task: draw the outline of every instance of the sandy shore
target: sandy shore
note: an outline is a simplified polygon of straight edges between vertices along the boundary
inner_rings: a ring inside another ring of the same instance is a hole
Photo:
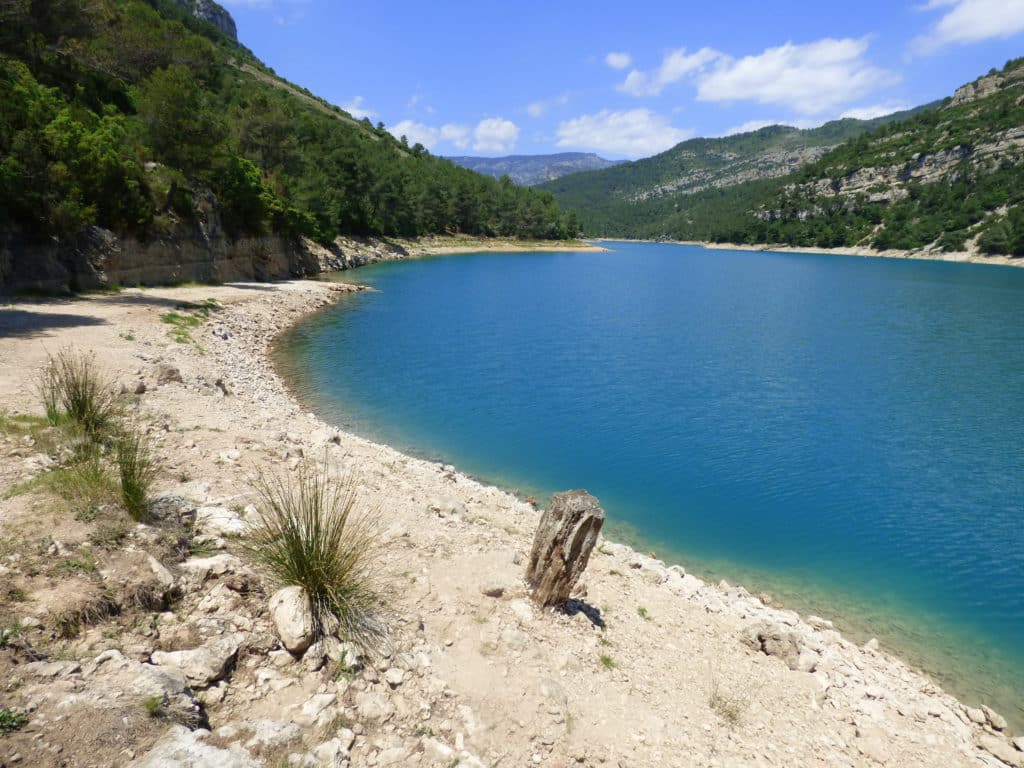
[[[872,258],[908,259],[1005,266],[1024,267],[1024,259],[997,255],[988,256],[977,252],[944,252],[936,250],[887,250],[881,251],[864,247],[849,247],[825,248],[762,244],[734,244],[697,241],[649,240],[619,240],[619,242],[658,242],[682,245],[691,245],[721,250],[760,251],[784,253],[799,253],[856,256]],[[599,239],[594,242],[617,242],[612,239]]]
[[[454,468],[416,459],[321,423],[294,400],[268,358],[275,336],[349,289],[325,282],[294,282],[144,290],[42,303],[18,302],[0,308],[0,410],[40,413],[29,383],[48,353],[67,345],[94,351],[127,392],[135,417],[148,426],[160,460],[159,490],[198,509],[196,527],[220,554],[159,558],[184,591],[179,603],[149,619],[110,617],[70,639],[53,638],[46,627],[55,588],[40,581],[46,567],[30,553],[50,549],[69,559],[96,540],[89,524],[71,519],[40,491],[0,500],[0,579],[20,579],[19,593],[0,609],[27,618],[36,647],[64,666],[31,666],[0,655],[0,707],[32,707],[28,726],[0,741],[0,764],[16,755],[22,765],[260,765],[271,757],[312,765],[581,766],[1024,766],[1024,740],[1013,745],[996,714],[968,708],[872,642],[860,647],[844,639],[825,618],[803,617],[730,585],[706,583],[683,570],[609,541],[599,544],[570,614],[541,612],[530,603],[522,576],[539,512],[511,495],[462,475]],[[304,457],[325,455],[340,470],[356,472],[362,503],[378,512],[382,533],[381,577],[388,591],[394,652],[353,675],[313,668],[278,650],[266,608],[267,589],[248,565],[241,545],[256,471],[291,472]],[[130,720],[119,708],[132,699],[98,686],[125,685],[106,673],[113,659],[136,676],[151,674],[158,648],[207,649],[227,639],[234,644],[236,661],[194,691],[212,735],[149,717],[112,747],[92,736],[100,711]],[[18,436],[0,436],[0,491],[45,472],[54,460]],[[184,303],[212,300],[219,306],[183,343],[173,343],[160,316]],[[184,751],[206,754],[206,761],[174,762],[166,756]],[[101,577],[116,550],[94,552]],[[135,530],[125,546],[141,549],[149,538]]]
[[[427,236],[414,239],[390,238],[383,242],[391,246],[394,250],[407,253],[411,257],[481,253],[568,252],[603,252],[609,249],[582,240],[568,241],[557,241],[549,240],[527,241],[511,239],[487,238],[459,235]]]

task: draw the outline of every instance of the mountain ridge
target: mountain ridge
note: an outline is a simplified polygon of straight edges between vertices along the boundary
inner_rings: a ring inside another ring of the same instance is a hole
[[[591,170],[598,170],[621,164],[626,161],[608,160],[594,153],[574,152],[528,155],[510,155],[502,157],[458,156],[445,156],[448,160],[462,167],[497,178],[507,174],[515,183],[526,186],[533,186],[571,174]]]

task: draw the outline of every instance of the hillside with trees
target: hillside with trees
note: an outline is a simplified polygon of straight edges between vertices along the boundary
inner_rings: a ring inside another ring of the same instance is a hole
[[[93,225],[143,241],[162,236],[214,206],[229,237],[272,234],[329,242],[337,235],[416,235],[446,232],[532,238],[565,238],[577,234],[574,217],[561,211],[552,196],[474,173],[392,137],[382,126],[356,120],[342,110],[279,78],[229,35],[193,13],[197,4],[155,0],[2,0],[0,6],[0,232],[29,241],[72,240]],[[203,1],[203,12],[208,16],[214,3]]]
[[[1018,59],[959,89],[952,99],[870,122],[839,121],[808,132],[777,126],[738,136],[685,142],[662,155],[610,169],[567,177],[545,185],[563,205],[577,208],[585,234],[597,236],[653,238],[820,247],[862,246],[877,249],[977,250],[989,254],[1024,255],[1024,170],[1024,60]],[[781,153],[803,153],[784,174],[775,172],[765,159]]]

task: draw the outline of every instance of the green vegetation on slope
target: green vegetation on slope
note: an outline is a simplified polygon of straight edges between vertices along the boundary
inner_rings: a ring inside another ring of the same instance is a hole
[[[861,245],[877,248],[962,250],[973,240],[984,253],[1024,255],[1024,118],[1024,60],[1015,60],[983,79],[987,87],[975,90],[973,96],[875,121],[870,131],[844,120],[809,131],[773,127],[737,137],[686,142],[654,158],[602,171],[572,176],[545,185],[563,205],[576,206],[586,235],[655,238],[828,247]],[[812,141],[837,146],[788,175],[771,179],[736,172],[739,163]],[[676,183],[690,173],[687,184]]]
[[[576,235],[574,215],[563,213],[550,195],[478,175],[394,139],[381,126],[358,120],[276,77],[237,43],[168,0],[11,0],[0,5],[0,203],[0,230],[35,238],[74,237],[91,223],[143,238],[157,237],[178,223],[203,218],[210,206],[206,190],[213,191],[223,225],[230,236],[276,233],[328,241],[338,234],[411,236],[448,231],[509,237],[562,238]]]
[[[816,129],[804,130],[782,125],[772,125],[750,132],[719,138],[698,138],[685,141],[666,151],[652,157],[589,173],[580,173],[555,180],[543,186],[565,204],[576,207],[589,225],[601,227],[606,216],[615,217],[621,210],[628,218],[629,204],[698,193],[703,190],[732,187],[747,181],[767,179],[787,175],[798,166],[817,159],[828,149],[878,126],[933,106],[929,106],[868,121],[847,119],[830,122]]]

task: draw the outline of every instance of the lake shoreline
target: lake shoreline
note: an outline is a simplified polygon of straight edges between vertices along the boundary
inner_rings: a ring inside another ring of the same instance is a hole
[[[445,691],[430,707],[459,709],[473,726],[459,725],[459,749],[494,764],[503,753],[521,761],[539,753],[543,760],[623,761],[630,766],[655,766],[695,757],[735,764],[760,754],[770,765],[794,758],[809,765],[837,752],[859,767],[873,760],[911,766],[982,766],[993,751],[1023,756],[992,724],[974,722],[975,712],[871,642],[859,647],[840,636],[826,619],[800,616],[725,583],[709,584],[676,567],[605,539],[593,556],[579,600],[599,608],[607,627],[599,630],[581,613],[562,617],[538,612],[527,601],[519,561],[528,552],[539,514],[527,503],[438,463],[417,459],[323,423],[296,401],[270,359],[273,339],[350,291],[320,281],[141,290],[49,303],[13,303],[9,308],[34,326],[0,338],[0,406],[24,409],[25,377],[45,359],[42,345],[104,349],[104,362],[125,382],[141,376],[149,386],[139,398],[140,413],[164,423],[167,435],[189,435],[159,444],[164,466],[208,484],[208,499],[248,499],[254,469],[285,471],[301,456],[323,456],[360,471],[362,493],[385,511],[385,562],[398,590],[393,607],[399,616],[414,618],[396,627],[396,642],[433,659],[416,674],[435,681],[423,689]],[[169,343],[161,314],[170,303],[216,300],[222,309],[197,329],[201,345]],[[271,707],[289,688],[210,706],[215,727],[255,707]],[[427,741],[416,708],[405,715],[396,700],[391,726],[409,735],[401,750]],[[385,702],[413,694],[414,681],[396,692],[371,681],[364,684]],[[737,720],[723,714],[715,694],[744,699]],[[369,756],[378,726],[355,710],[361,722]],[[159,370],[178,370],[180,382],[156,383]],[[440,719],[430,739],[448,741]],[[161,486],[184,493],[172,477],[162,477]],[[554,706],[561,715],[553,720],[545,712]],[[205,382],[223,382],[223,393]]]
[[[856,256],[867,258],[877,258],[934,261],[950,263],[1018,267],[1024,267],[1024,258],[997,255],[989,256],[975,252],[946,252],[926,250],[889,250],[881,251],[865,247],[843,247],[827,248],[763,244],[737,244],[697,241],[608,238],[596,238],[592,242],[600,243],[623,242],[637,242],[697,246],[714,250],[724,250],[822,255]]]

